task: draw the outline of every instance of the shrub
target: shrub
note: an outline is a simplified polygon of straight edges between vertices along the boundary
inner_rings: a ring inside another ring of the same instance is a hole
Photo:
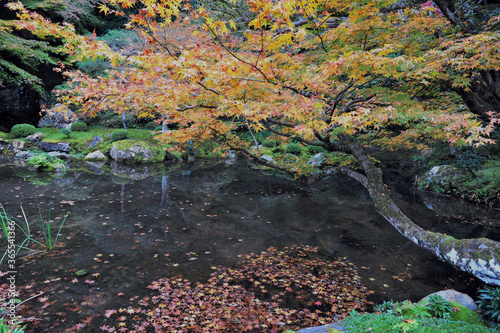
[[[26,137],[35,133],[36,132],[36,128],[32,125],[28,124],[18,124],[13,126],[11,130],[11,134],[12,138],[17,138]]]
[[[488,319],[493,321],[500,322],[500,288],[491,288],[487,287],[478,291],[478,301],[476,301],[479,309],[484,311],[484,316]]]
[[[73,130],[66,128],[64,128],[60,130],[61,133],[67,136],[67,138],[70,138],[72,131]]]
[[[155,129],[157,126],[156,122],[152,121],[150,122],[149,122],[145,125],[145,129],[150,130],[155,130]]]
[[[466,149],[458,156],[457,161],[461,168],[467,170],[479,170],[483,168],[482,165],[483,160],[484,162],[484,157],[478,153],[476,149]]]
[[[50,171],[54,170],[57,164],[63,164],[64,166],[64,161],[61,160],[57,158],[53,158],[53,157],[45,153],[41,153],[43,154],[36,154],[32,156],[28,159],[26,163],[34,167],[35,169],[43,171]]]
[[[327,151],[323,147],[315,146],[309,146],[307,149],[310,154],[315,155],[319,153]]]
[[[78,122],[80,121],[73,123],[71,126],[71,130],[77,132],[83,132],[87,131],[87,125],[83,122]]]
[[[463,322],[444,319],[430,318],[418,318],[411,320],[406,320],[399,316],[386,313],[380,314],[362,314],[352,311],[349,317],[343,321],[345,331],[352,333],[379,332],[401,332],[424,333],[468,333],[472,332],[477,333],[493,333],[497,331],[483,326],[471,324]]]
[[[263,142],[263,146],[265,147],[272,148],[276,146],[276,141],[271,139],[267,140],[264,140]]]
[[[295,143],[289,143],[286,148],[286,152],[291,154],[298,155],[301,153],[302,149],[302,148],[299,144]]]
[[[128,135],[128,134],[127,130],[115,130],[117,131],[113,131],[111,135],[111,139],[113,142],[126,139]]]

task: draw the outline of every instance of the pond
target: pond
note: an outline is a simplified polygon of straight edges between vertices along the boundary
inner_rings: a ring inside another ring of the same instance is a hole
[[[368,299],[376,303],[391,299],[416,301],[430,293],[449,287],[472,295],[483,284],[472,276],[455,270],[404,238],[376,212],[373,203],[362,186],[344,177],[331,177],[306,188],[284,175],[255,169],[246,163],[208,165],[180,164],[138,168],[115,165],[95,165],[73,166],[63,176],[55,177],[30,171],[24,166],[5,159],[0,159],[0,201],[8,213],[22,218],[21,205],[25,212],[35,239],[41,239],[40,213],[45,220],[50,215],[54,231],[68,214],[59,238],[60,245],[50,252],[16,259],[16,282],[22,299],[42,294],[24,303],[27,313],[35,317],[27,330],[34,332],[66,332],[70,331],[99,332],[107,320],[106,310],[126,308],[132,301],[152,293],[147,286],[157,279],[181,276],[191,281],[207,281],[215,266],[232,267],[246,254],[259,253],[273,247],[280,249],[300,244],[318,247],[319,254],[331,261],[342,258],[354,264],[364,285],[374,293]],[[405,212],[425,228],[461,237],[481,236],[499,240],[499,212],[443,197],[411,192],[410,180],[395,169],[387,171],[388,181],[394,187],[394,196]]]

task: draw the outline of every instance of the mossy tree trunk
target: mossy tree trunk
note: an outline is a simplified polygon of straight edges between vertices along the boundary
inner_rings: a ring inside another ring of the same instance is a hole
[[[404,236],[420,247],[433,253],[439,258],[447,262],[456,268],[470,273],[487,283],[500,286],[500,243],[486,238],[468,239],[456,239],[450,236],[425,230],[420,227],[406,216],[391,198],[390,190],[383,182],[381,169],[377,168],[364,152],[362,148],[356,145],[351,146],[352,153],[363,168],[365,175],[351,171],[343,173],[358,181],[365,186],[374,202],[377,210],[384,218]]]

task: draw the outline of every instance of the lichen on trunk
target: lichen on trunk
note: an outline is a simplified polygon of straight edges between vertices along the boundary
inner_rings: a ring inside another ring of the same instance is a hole
[[[500,243],[486,238],[468,239],[456,239],[450,236],[425,230],[420,227],[404,214],[392,199],[390,191],[383,181],[382,176],[382,171],[371,162],[360,146],[352,145],[351,149],[353,154],[362,167],[365,173],[366,181],[361,182],[367,189],[375,204],[377,211],[403,235],[420,247],[432,252],[439,258],[447,262],[456,268],[467,272],[492,285],[500,285]],[[350,177],[359,181],[359,174],[355,177]]]

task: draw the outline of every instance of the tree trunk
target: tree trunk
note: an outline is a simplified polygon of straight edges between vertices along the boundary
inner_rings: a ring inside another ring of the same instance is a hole
[[[488,122],[491,118],[487,113],[491,111],[498,113],[500,113],[500,71],[483,71],[471,79],[471,86],[469,90],[461,89],[454,89],[462,98],[471,112],[479,116],[483,120]]]
[[[162,114],[162,134],[163,134],[167,133],[168,129],[168,124],[167,119],[164,114],[163,116]]]
[[[353,144],[351,148],[353,154],[364,170],[366,176],[354,172],[347,175],[361,182],[367,189],[376,206],[377,211],[403,235],[420,247],[432,252],[439,258],[459,269],[467,272],[492,285],[500,285],[500,243],[486,238],[466,239],[461,240],[439,233],[427,231],[417,225],[405,215],[391,198],[389,189],[382,181],[382,171],[371,162],[364,152],[362,147]]]
[[[126,122],[125,112],[124,114],[123,112],[121,116],[122,120],[123,128],[126,129],[127,129]]]

